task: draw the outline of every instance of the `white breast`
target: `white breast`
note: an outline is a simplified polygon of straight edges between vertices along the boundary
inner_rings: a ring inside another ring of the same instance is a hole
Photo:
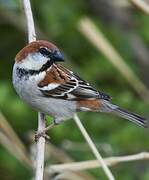
[[[23,77],[20,79],[16,74],[16,69],[17,65],[15,65],[13,69],[13,84],[16,90],[19,95],[26,103],[31,105],[32,107],[38,111],[44,112],[44,113],[52,116],[56,119],[59,119],[64,120],[70,118],[72,118],[76,110],[76,102],[74,101],[69,101],[56,98],[45,97],[40,90],[37,85],[39,81],[39,79],[44,77],[44,73],[37,76],[33,76],[27,79],[24,77]]]

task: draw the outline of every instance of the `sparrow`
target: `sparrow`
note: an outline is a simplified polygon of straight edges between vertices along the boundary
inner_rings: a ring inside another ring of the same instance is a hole
[[[42,40],[38,40],[30,43],[21,50],[18,53],[15,58],[15,63],[13,67],[13,85],[15,89],[18,94],[26,103],[30,105],[36,110],[44,113],[53,117],[53,124],[59,124],[65,120],[69,119],[73,117],[75,113],[82,111],[102,112],[111,113],[121,117],[135,123],[140,126],[144,127],[148,127],[147,121],[145,118],[121,108],[118,106],[111,103],[111,97],[105,93],[99,91],[94,88],[87,82],[78,76],[78,75],[59,64],[57,62],[64,62],[64,57],[61,51],[53,44],[47,41]]]

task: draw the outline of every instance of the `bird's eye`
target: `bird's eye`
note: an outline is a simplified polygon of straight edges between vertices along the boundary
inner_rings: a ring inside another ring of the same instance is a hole
[[[42,55],[47,56],[51,53],[50,52],[48,49],[44,48],[40,48],[39,51]]]

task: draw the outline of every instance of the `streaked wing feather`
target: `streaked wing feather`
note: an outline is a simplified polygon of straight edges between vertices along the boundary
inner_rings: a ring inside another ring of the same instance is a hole
[[[87,99],[98,99],[96,98],[110,100],[110,96],[104,93],[100,92],[99,92],[93,88],[90,84],[82,79],[77,75],[65,68],[59,65],[57,65],[58,71],[59,72],[61,71],[66,74],[67,77],[65,82],[59,84],[59,86],[55,88],[48,90],[44,90],[45,88],[40,87],[40,91],[46,96],[56,98],[63,98],[69,100]]]

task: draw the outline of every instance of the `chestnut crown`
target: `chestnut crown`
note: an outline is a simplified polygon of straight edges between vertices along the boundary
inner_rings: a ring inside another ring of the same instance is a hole
[[[64,61],[64,59],[63,55],[55,45],[47,41],[41,40],[36,40],[38,41],[34,41],[30,43],[18,52],[18,53],[15,58],[16,62],[19,62],[25,59],[26,59],[26,57],[30,54],[39,53],[45,57],[49,58],[54,61]]]

